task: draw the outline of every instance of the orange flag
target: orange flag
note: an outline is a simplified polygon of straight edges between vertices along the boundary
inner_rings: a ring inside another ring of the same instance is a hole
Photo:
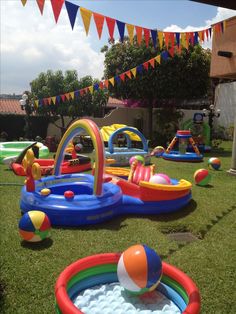
[[[131,71],[130,70],[126,72],[125,71],[126,76],[130,79],[131,79]]]
[[[186,32],[185,35],[185,48],[188,49],[189,47],[189,33]]]
[[[153,58],[149,60],[149,63],[152,67],[153,69],[155,65],[155,59]]]
[[[135,27],[136,31],[137,39],[138,44],[140,45],[142,40],[142,27],[136,26]]]
[[[65,96],[67,100],[70,100],[70,93],[65,93]]]
[[[204,30],[198,32],[200,40],[203,42],[204,42]]]
[[[101,81],[99,84],[99,88],[102,89],[104,88],[104,83]]]
[[[131,44],[133,44],[134,30],[134,25],[128,24],[126,24],[126,26],[129,38]]]
[[[37,3],[41,13],[43,16],[43,12],[45,0],[37,0]]]
[[[158,31],[158,38],[159,42],[160,50],[162,50],[163,44],[163,32]]]
[[[21,0],[21,1],[23,5],[24,7],[25,5],[27,1],[28,0]]]
[[[169,32],[165,32],[164,34],[165,40],[165,44],[167,50],[169,46],[170,33]]]
[[[105,80],[104,82],[104,86],[108,89],[109,84],[108,80]]]
[[[93,13],[93,16],[96,26],[99,38],[100,40],[101,38],[102,31],[103,29],[104,21],[105,17],[102,15],[97,13]]]
[[[86,35],[88,35],[91,19],[92,13],[93,12],[85,8],[80,7],[80,11],[84,26],[85,27]]]

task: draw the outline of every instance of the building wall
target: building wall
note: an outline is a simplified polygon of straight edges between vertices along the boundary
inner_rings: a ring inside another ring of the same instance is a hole
[[[212,49],[212,54],[211,65],[210,76],[216,78],[229,78],[236,79],[236,17],[226,20],[226,28],[224,33],[218,35],[214,34],[213,38]],[[228,51],[233,53],[233,57],[229,58],[218,56],[218,51]]]

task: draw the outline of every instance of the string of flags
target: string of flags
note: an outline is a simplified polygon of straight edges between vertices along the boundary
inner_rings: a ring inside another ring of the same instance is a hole
[[[213,33],[217,36],[225,31],[226,25],[226,20],[220,22],[201,30],[199,30],[188,32],[164,32],[163,30],[151,29],[144,27],[130,24],[92,11],[68,1],[62,0],[50,0],[51,2],[53,12],[56,23],[57,23],[64,3],[66,8],[72,31],[79,11],[85,29],[86,35],[88,35],[92,18],[92,16],[97,30],[99,40],[101,38],[105,23],[111,40],[114,40],[115,27],[117,29],[122,43],[126,33],[129,38],[131,44],[133,44],[134,37],[136,34],[138,46],[144,40],[147,47],[148,47],[151,40],[155,49],[158,43],[161,51],[164,45],[169,51],[171,55],[173,54],[175,42],[177,45],[188,49],[189,45],[194,45],[200,43],[200,44],[210,39]],[[41,14],[43,15],[45,0],[36,0]],[[28,0],[21,0],[22,4],[25,6]]]

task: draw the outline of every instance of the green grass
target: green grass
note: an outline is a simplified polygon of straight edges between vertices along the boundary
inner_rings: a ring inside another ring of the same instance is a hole
[[[236,313],[236,295],[235,290],[236,274],[236,225],[236,177],[230,176],[226,171],[230,168],[232,142],[225,142],[218,152],[207,154],[203,163],[195,164],[169,162],[161,159],[153,158],[157,166],[157,172],[164,172],[175,178],[183,178],[193,182],[193,174],[196,169],[207,167],[207,161],[209,156],[219,156],[222,163],[221,171],[211,171],[212,178],[210,187],[200,187],[193,184],[193,200],[187,207],[178,213],[166,215],[141,217],[133,216],[119,217],[105,223],[94,226],[73,229],[53,228],[50,239],[38,244],[30,244],[22,242],[18,233],[18,224],[20,217],[19,203],[21,187],[7,184],[23,184],[24,178],[18,177],[1,165],[0,170],[0,181],[1,199],[0,208],[1,252],[0,256],[1,266],[0,290],[1,296],[0,313],[20,313],[24,314],[33,313],[54,313],[54,287],[57,277],[65,267],[79,258],[97,253],[122,251],[131,245],[137,243],[145,243],[156,250],[164,260],[178,267],[191,276],[200,289],[202,301],[202,313],[216,313],[223,314]],[[195,242],[184,245],[168,239],[167,233],[175,231],[190,231],[200,239]]]

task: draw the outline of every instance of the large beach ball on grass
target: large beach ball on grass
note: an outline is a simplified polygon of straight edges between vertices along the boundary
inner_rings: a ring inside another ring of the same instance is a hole
[[[151,183],[159,184],[170,185],[171,183],[171,179],[165,174],[161,173],[157,173],[157,174],[152,175],[149,181]]]
[[[211,179],[211,175],[210,175],[208,170],[206,169],[198,169],[194,174],[194,178],[195,184],[199,185],[200,186],[204,186],[208,185]]]
[[[162,273],[162,263],[160,258],[158,254],[152,249],[145,245],[134,245],[129,248],[123,252],[119,260],[117,268],[117,273],[118,279],[120,283],[125,289],[134,294],[139,295],[154,290],[160,282]]]
[[[29,211],[22,216],[19,223],[19,231],[20,235],[25,241],[34,242],[39,242],[48,237],[49,236],[49,232],[51,228],[51,224],[50,221],[48,217],[44,212],[40,211]]]
[[[213,157],[209,159],[208,162],[208,166],[210,169],[217,170],[220,168],[221,164],[221,162],[219,158]]]

